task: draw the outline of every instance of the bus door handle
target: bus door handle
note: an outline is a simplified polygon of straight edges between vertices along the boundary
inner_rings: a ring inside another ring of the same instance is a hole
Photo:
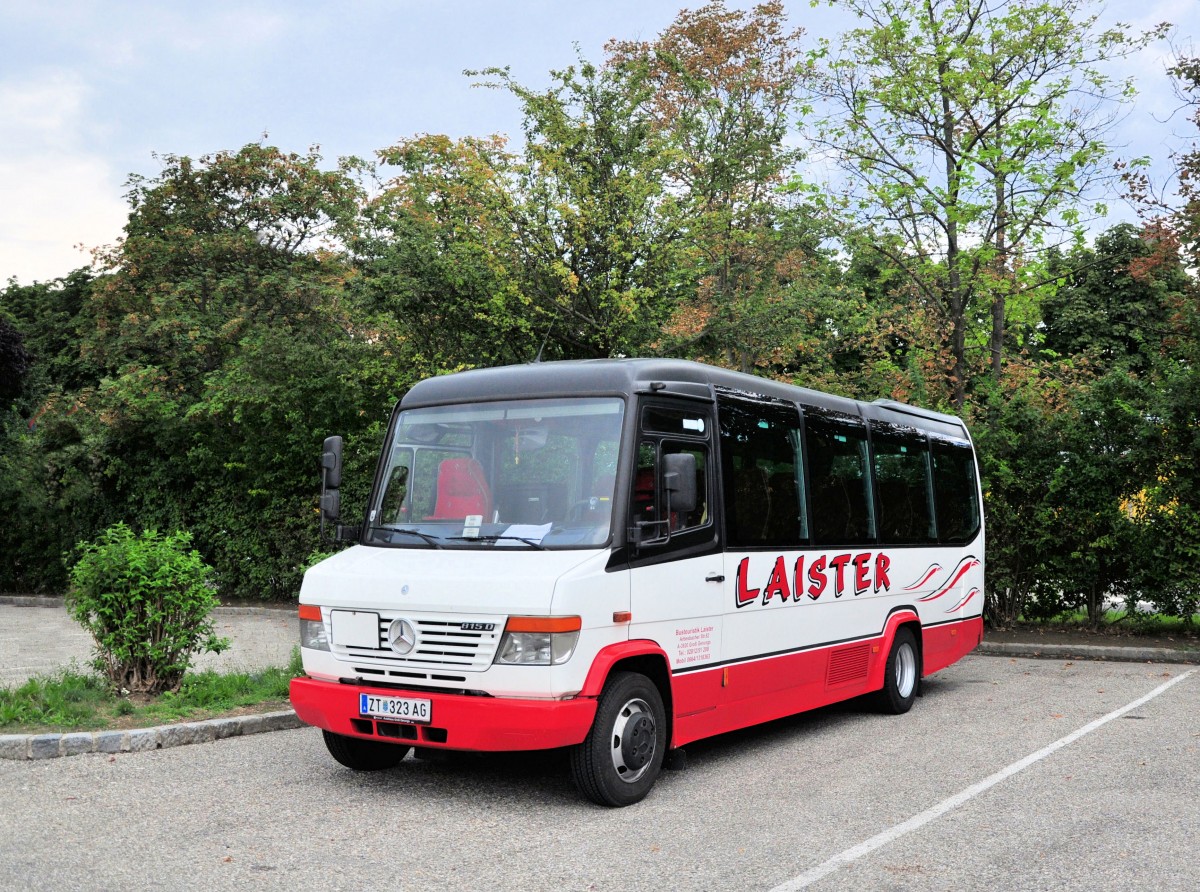
[[[726,577],[722,574],[714,573],[709,573],[706,577],[706,582],[711,582],[720,583],[724,581]]]

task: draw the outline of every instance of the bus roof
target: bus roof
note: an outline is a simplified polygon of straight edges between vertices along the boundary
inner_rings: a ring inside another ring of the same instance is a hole
[[[579,396],[626,396],[641,393],[654,393],[712,400],[716,388],[770,397],[896,423],[913,425],[945,434],[967,435],[964,423],[956,417],[890,400],[878,400],[868,403],[692,361],[672,359],[627,358],[541,362],[464,371],[423,380],[406,393],[401,404],[404,408],[450,403],[482,402],[504,399]]]

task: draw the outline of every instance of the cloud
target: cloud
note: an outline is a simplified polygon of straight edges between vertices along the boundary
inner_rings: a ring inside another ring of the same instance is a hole
[[[80,79],[68,71],[53,70],[20,80],[0,81],[0,119],[5,122],[4,138],[0,142],[0,193],[5,197],[0,206],[0,285],[12,276],[23,282],[56,278],[90,262],[90,258],[78,250],[77,245],[92,247],[112,242],[119,236],[126,214],[117,179],[107,163],[88,146],[85,112],[90,93]]]
[[[293,22],[284,15],[263,10],[236,9],[204,10],[204,6],[180,10],[165,8],[158,10],[142,38],[147,46],[193,54],[234,55],[255,50],[265,50],[279,44],[293,30]]]

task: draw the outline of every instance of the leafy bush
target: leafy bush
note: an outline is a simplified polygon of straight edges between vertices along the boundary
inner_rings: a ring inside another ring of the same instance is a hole
[[[177,689],[193,655],[205,652],[219,653],[228,646],[229,640],[217,637],[208,614],[218,604],[208,580],[212,572],[195,550],[190,549],[191,535],[185,532],[160,534],[152,529],[136,535],[125,523],[119,523],[105,530],[93,543],[80,543],[81,556],[70,572],[71,587],[67,595],[68,612],[92,635],[98,648],[94,665],[116,688],[147,695]]]

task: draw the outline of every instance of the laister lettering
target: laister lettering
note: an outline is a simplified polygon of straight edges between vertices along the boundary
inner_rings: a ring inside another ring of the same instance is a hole
[[[834,594],[836,598],[840,598],[845,592],[845,570],[846,566],[850,561],[851,555],[847,554],[843,554],[833,557],[829,562],[830,566],[834,568],[836,572],[834,583],[835,587]]]
[[[882,589],[886,589],[890,588],[890,580],[888,576],[888,571],[890,567],[890,560],[884,552],[878,552],[875,560],[874,583],[873,589],[876,594]]]
[[[783,604],[801,601],[803,594],[816,601],[829,589],[837,599],[852,590],[856,597],[873,590],[877,594],[890,588],[891,559],[883,552],[852,552],[837,554],[799,554],[789,568],[787,555],[776,555],[766,578],[759,576],[761,587],[752,587],[749,580],[751,557],[743,557],[738,564],[735,587],[735,605],[739,608],[757,602],[765,606],[777,598]]]
[[[826,565],[826,556],[820,555],[811,562],[808,573],[808,577],[810,584],[807,591],[808,596],[814,600],[818,599],[825,589],[827,582],[824,572]]]
[[[791,595],[785,559],[781,554],[777,558],[769,580],[762,591],[762,603],[767,605],[774,596],[778,595],[785,604]]]
[[[869,577],[870,568],[869,566],[871,555],[870,553],[860,553],[853,557],[852,562],[854,569],[854,588],[856,597],[869,589],[871,585],[871,581]]]
[[[749,557],[744,557],[739,564],[736,577],[736,607],[740,608],[754,602],[759,594],[759,588],[750,589],[747,582]]]

